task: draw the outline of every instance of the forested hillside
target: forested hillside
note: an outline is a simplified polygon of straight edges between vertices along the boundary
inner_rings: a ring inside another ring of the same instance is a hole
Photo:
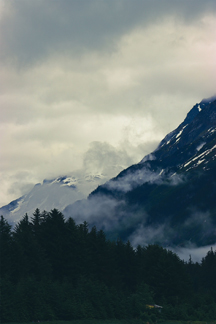
[[[63,320],[96,318],[97,319],[128,319],[139,318],[147,321],[154,322],[158,319],[189,320],[214,320],[216,316],[216,252],[210,250],[200,263],[194,263],[191,259],[185,264],[176,254],[157,245],[139,246],[135,249],[131,246],[130,242],[124,243],[119,239],[115,241],[107,240],[103,231],[95,228],[88,228],[87,222],[77,225],[72,218],[65,220],[63,214],[56,209],[42,213],[37,209],[31,218],[26,214],[13,230],[2,215],[0,222],[1,251],[1,322],[15,322],[59,319]],[[156,308],[146,306],[156,304],[163,307],[161,312]]]

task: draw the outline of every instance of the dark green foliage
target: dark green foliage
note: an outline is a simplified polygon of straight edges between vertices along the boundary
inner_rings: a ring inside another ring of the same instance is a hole
[[[27,322],[43,320],[120,319],[132,320],[137,319],[151,323],[161,320],[213,320],[216,315],[216,252],[210,250],[200,263],[193,263],[191,257],[188,263],[182,262],[176,254],[157,245],[151,245],[144,247],[138,246],[135,251],[128,240],[127,244],[120,240],[112,241],[107,240],[103,231],[98,231],[95,226],[90,230],[87,223],[76,225],[74,220],[70,218],[66,221],[62,213],[55,209],[48,213],[42,213],[37,209],[30,220],[26,214],[13,230],[2,216],[0,221],[1,255],[1,322]],[[162,313],[156,308],[146,307],[155,303],[163,306]]]
[[[211,247],[211,250],[207,253],[206,257],[202,259],[201,275],[202,289],[205,291],[209,291],[216,299],[216,251],[213,251]]]
[[[1,274],[4,275],[11,275],[8,273],[7,272],[12,269],[10,269],[12,262],[11,257],[12,259],[12,246],[13,244],[11,231],[11,227],[5,219],[1,215],[0,224],[0,254],[1,252],[0,264]]]

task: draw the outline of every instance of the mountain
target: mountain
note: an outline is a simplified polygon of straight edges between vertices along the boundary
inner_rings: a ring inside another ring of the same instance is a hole
[[[107,177],[102,174],[80,174],[80,172],[73,173],[75,174],[68,176],[62,176],[55,178],[51,180],[45,180],[41,183],[36,184],[28,193],[17,199],[11,202],[7,205],[0,208],[0,214],[7,218],[10,223],[15,223],[21,219],[26,213],[30,216],[32,215],[36,208],[38,208],[42,211],[45,210],[49,211],[54,208],[62,210],[68,205],[80,199],[86,198],[88,194],[100,184],[106,181]]]
[[[151,243],[158,243],[167,246],[177,245],[182,246],[195,245],[202,246],[216,243],[216,111],[216,97],[203,100],[192,108],[183,122],[163,139],[156,150],[143,158],[140,163],[133,165],[119,173],[119,175],[100,186],[90,194],[87,200],[83,200],[65,207],[64,214],[80,221],[87,220],[89,224],[102,228],[110,238],[120,237],[124,240],[129,239],[133,245]]]
[[[105,231],[108,238],[113,239],[120,238],[125,241],[130,240],[133,245],[141,244],[158,243],[164,246],[202,246],[216,244],[216,205],[215,201],[216,187],[216,97],[202,100],[191,109],[182,123],[162,140],[156,150],[146,156],[139,162],[120,172],[117,176],[108,181],[108,177],[101,174],[97,175],[78,173],[68,176],[63,176],[50,180],[44,180],[42,184],[36,184],[30,192],[0,209],[0,214],[7,218],[11,223],[19,221],[26,212],[30,217],[36,208],[47,211],[56,208],[63,212],[66,218],[72,216],[77,223],[87,221],[90,226],[94,226]]]

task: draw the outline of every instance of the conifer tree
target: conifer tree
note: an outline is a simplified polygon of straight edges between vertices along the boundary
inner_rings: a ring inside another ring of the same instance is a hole
[[[12,255],[12,242],[11,225],[5,220],[3,216],[1,216],[0,221],[0,270],[1,276],[8,275],[10,274],[10,266]]]

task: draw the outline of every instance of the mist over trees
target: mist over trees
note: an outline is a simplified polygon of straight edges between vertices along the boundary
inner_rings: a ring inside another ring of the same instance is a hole
[[[56,209],[42,213],[37,208],[31,218],[26,214],[13,230],[4,217],[0,218],[1,268],[1,322],[9,322],[47,320],[57,319],[61,320],[84,319],[132,319],[136,318],[152,322],[158,319],[187,320],[213,320],[216,316],[216,252],[211,249],[199,264],[190,259],[186,262],[182,261],[176,254],[158,245],[138,246],[135,250],[129,241],[125,243],[120,238],[115,241],[111,241],[107,239],[104,232],[95,227],[89,228],[87,222],[77,225],[72,218],[65,220],[63,214]],[[155,308],[147,306],[157,304],[163,307],[161,313]]]

